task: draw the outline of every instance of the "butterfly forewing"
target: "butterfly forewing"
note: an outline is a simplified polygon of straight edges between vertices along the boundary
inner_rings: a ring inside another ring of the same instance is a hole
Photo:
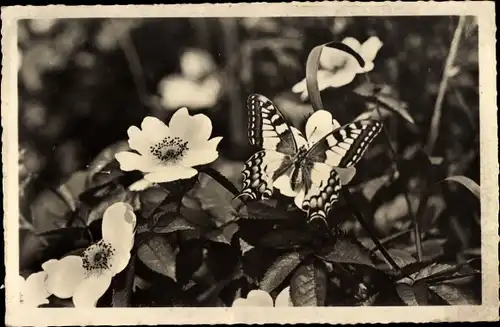
[[[290,128],[283,116],[272,102],[264,96],[256,94],[251,94],[247,100],[248,114],[248,135],[250,143],[255,146],[262,149],[275,151],[290,155],[296,154],[297,146],[294,137]]]
[[[307,155],[310,161],[324,163],[332,167],[349,168],[358,162],[370,144],[383,127],[381,122],[369,120],[362,120],[351,123],[340,128],[325,136],[312,146]]]

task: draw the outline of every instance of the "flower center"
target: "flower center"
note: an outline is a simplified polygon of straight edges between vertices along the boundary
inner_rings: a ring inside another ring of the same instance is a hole
[[[184,154],[188,149],[188,142],[178,137],[173,137],[167,136],[160,142],[149,147],[152,155],[164,163],[168,163],[175,162],[182,158]]]
[[[100,240],[100,241],[92,245],[84,251],[83,256],[83,267],[88,273],[101,272],[110,269],[112,265],[111,263],[111,259],[115,252],[115,249],[107,242]]]

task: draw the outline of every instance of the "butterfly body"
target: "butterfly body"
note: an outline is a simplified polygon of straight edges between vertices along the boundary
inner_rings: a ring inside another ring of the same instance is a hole
[[[341,186],[340,178],[335,168],[347,168],[352,166],[359,160],[369,144],[381,129],[381,123],[367,120],[355,122],[342,126],[330,118],[329,122],[318,121],[318,128],[310,128],[307,141],[297,129],[288,125],[282,115],[270,100],[261,95],[255,94],[249,97],[247,102],[249,117],[248,135],[250,143],[260,149],[245,164],[243,172],[243,187],[242,194],[252,199],[265,199],[271,197],[278,181],[286,183],[279,189],[283,193],[286,188],[290,194],[298,194],[295,198],[295,202],[300,208],[308,213],[308,220],[319,218],[325,219],[331,208],[338,198],[338,192]]]

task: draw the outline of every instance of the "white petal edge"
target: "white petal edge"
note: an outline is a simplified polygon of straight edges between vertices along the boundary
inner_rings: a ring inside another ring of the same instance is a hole
[[[86,270],[83,267],[82,257],[78,256],[68,256],[61,259],[48,270],[48,275],[46,281],[46,285],[48,292],[62,299],[64,299],[72,297],[77,287],[78,287],[85,277]]]
[[[273,307],[273,301],[270,295],[266,292],[262,290],[253,290],[248,293],[246,300],[245,298],[244,300],[246,301],[240,301],[239,300],[240,304],[237,303],[237,306],[241,306],[242,302],[244,302],[242,306],[259,307]],[[233,305],[234,307],[234,302]]]
[[[215,137],[210,140],[197,145],[197,148],[188,151],[184,157],[182,158],[181,165],[187,167],[191,167],[210,163],[216,160],[219,154],[217,150],[218,145],[222,139],[222,137]]]
[[[133,244],[134,232],[136,224],[136,215],[134,214],[132,206],[123,202],[117,202],[107,208],[103,215],[102,230],[103,240],[110,243],[113,247],[119,251],[130,251]]]
[[[154,186],[155,184],[150,182],[145,179],[141,179],[141,180],[135,182],[129,186],[129,190],[133,192],[139,192],[147,189]]]
[[[168,126],[162,121],[158,118],[153,116],[146,116],[143,120],[141,124],[142,134],[143,132],[143,137],[147,138],[150,142],[154,144],[160,142],[166,137],[170,135]]]
[[[135,150],[142,154],[147,154],[149,153],[148,149],[151,144],[152,146],[152,141],[148,139],[147,138],[144,134],[139,128],[135,126],[132,126],[128,128],[127,133],[129,140],[128,138],[128,143],[131,149]]]
[[[305,128],[306,136],[309,146],[311,146],[316,143],[322,138],[333,131],[334,127],[332,114],[328,111],[324,110],[318,110],[311,115],[307,121]]]
[[[288,286],[280,292],[276,298],[275,303],[275,307],[289,307],[293,306],[290,295],[290,286]]]
[[[197,170],[189,167],[174,166],[172,167],[165,167],[160,170],[146,174],[144,177],[147,180],[153,183],[164,183],[182,179],[189,179],[197,174]]]
[[[154,161],[150,156],[144,156],[134,153],[126,151],[115,153],[115,159],[119,162],[121,170],[126,171],[132,171],[136,170],[144,172],[148,172],[153,171],[158,167],[159,163]]]
[[[47,299],[50,295],[50,294],[46,288],[45,283],[47,276],[47,272],[41,271],[32,274],[26,279],[23,292],[23,302],[27,305],[36,307],[42,304],[50,303]]]
[[[105,272],[100,275],[92,275],[82,281],[76,290],[73,298],[73,302],[76,307],[95,307],[98,300],[106,291],[109,287],[112,279],[111,273]]]
[[[179,137],[189,143],[188,146],[195,144],[201,141],[207,141],[212,133],[212,123],[208,116],[201,114],[190,115],[187,108],[184,107],[177,110],[173,115],[169,123],[169,127],[172,135]]]
[[[377,54],[383,45],[382,41],[377,37],[375,36],[371,36],[362,44],[360,50],[360,55],[366,60],[364,61],[369,61],[371,62],[375,59]]]

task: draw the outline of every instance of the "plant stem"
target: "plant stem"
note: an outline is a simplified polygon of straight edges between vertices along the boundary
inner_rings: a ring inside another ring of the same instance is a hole
[[[208,175],[216,181],[230,192],[236,197],[240,194],[240,192],[235,185],[234,185],[224,176],[219,172],[212,168],[207,166],[200,168],[199,171],[204,173]]]
[[[344,198],[350,209],[363,228],[367,231],[370,237],[375,244],[377,248],[392,267],[395,270],[399,272],[401,269],[393,259],[379,240],[373,228],[368,223],[364,218],[361,212],[355,209],[356,207],[354,203],[352,202],[350,193],[347,189],[343,189],[342,192]]]
[[[442,112],[442,106],[446,91],[450,75],[449,73],[455,60],[462,32],[464,28],[466,16],[460,16],[457,26],[455,30],[448,55],[446,59],[445,65],[435,104],[429,133],[429,137],[426,148],[426,152],[430,155],[434,148],[438,136],[440,123]]]

